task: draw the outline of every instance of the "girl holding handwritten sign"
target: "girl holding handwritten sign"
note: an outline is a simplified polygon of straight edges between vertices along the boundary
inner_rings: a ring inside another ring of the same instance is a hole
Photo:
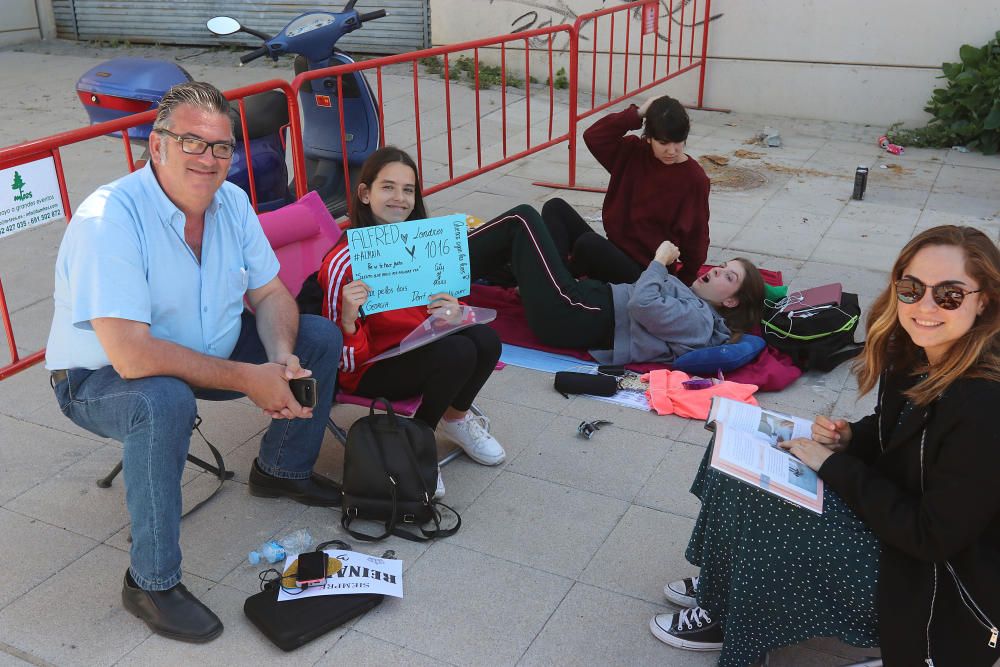
[[[505,450],[487,430],[485,417],[476,417],[469,412],[472,402],[492,372],[500,356],[501,344],[494,330],[484,325],[473,325],[408,352],[367,365],[365,361],[396,346],[431,315],[456,323],[462,315],[462,306],[451,294],[431,294],[428,304],[364,316],[363,307],[372,292],[369,286],[353,277],[346,233],[325,258],[318,275],[324,296],[322,314],[336,323],[345,336],[338,381],[344,390],[363,396],[401,399],[418,396],[424,397],[415,417],[452,438],[475,461],[484,465],[498,465],[505,460]],[[369,157],[362,168],[352,206],[351,227],[366,227],[427,218],[414,162],[408,154],[396,147],[384,147]]]

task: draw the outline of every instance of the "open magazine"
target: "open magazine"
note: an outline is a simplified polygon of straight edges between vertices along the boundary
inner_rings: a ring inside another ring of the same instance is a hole
[[[451,321],[431,315],[402,340],[400,344],[366,361],[367,365],[381,360],[397,356],[426,345],[436,340],[460,330],[479,324],[486,324],[496,319],[497,313],[494,309],[461,305],[461,314],[456,316],[455,320]]]
[[[817,513],[822,513],[823,495],[823,483],[816,473],[792,455],[778,447],[778,443],[798,437],[811,437],[811,421],[768,410],[725,398],[714,397],[705,428],[716,432],[710,464],[713,468]]]

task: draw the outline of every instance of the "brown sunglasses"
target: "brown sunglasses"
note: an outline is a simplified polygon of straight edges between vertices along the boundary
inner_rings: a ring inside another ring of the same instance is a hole
[[[954,310],[960,307],[966,295],[983,291],[979,290],[965,290],[953,283],[942,283],[930,286],[913,277],[904,277],[894,282],[897,298],[901,303],[912,304],[920,302],[929,286],[933,300],[941,308],[947,310]]]

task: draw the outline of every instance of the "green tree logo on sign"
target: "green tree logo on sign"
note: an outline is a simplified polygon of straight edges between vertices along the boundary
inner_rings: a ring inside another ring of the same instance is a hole
[[[18,191],[18,194],[14,196],[14,201],[23,201],[32,198],[32,192],[24,192],[25,183],[18,171],[14,171],[14,179],[10,189]]]

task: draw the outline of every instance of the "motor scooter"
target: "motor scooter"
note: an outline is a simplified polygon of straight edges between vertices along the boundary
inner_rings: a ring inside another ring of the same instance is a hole
[[[263,46],[239,57],[243,65],[264,55],[276,60],[285,53],[296,54],[294,69],[295,73],[355,62],[349,55],[335,48],[336,41],[370,21],[387,15],[384,9],[362,14],[354,9],[355,0],[350,0],[341,12],[310,11],[294,18],[274,37],[244,26],[231,17],[215,17],[206,23],[210,31],[220,36],[243,32],[265,40]],[[104,62],[83,75],[77,85],[78,95],[88,113],[92,124],[155,108],[170,86],[192,79],[181,66],[168,62],[133,58],[120,58]],[[303,143],[306,162],[307,189],[318,192],[335,218],[346,214],[348,195],[345,191],[336,77],[310,80],[299,92],[303,119]],[[246,97],[247,124],[258,208],[265,212],[294,201],[294,183],[289,185],[285,154],[285,133],[288,123],[286,97],[276,90]],[[342,83],[347,162],[351,172],[351,183],[356,183],[361,164],[379,147],[378,113],[373,92],[361,71],[344,75]],[[250,193],[249,180],[237,103],[230,105],[238,147],[232,158],[228,179]],[[151,125],[128,129],[130,139],[141,142],[147,141]]]

